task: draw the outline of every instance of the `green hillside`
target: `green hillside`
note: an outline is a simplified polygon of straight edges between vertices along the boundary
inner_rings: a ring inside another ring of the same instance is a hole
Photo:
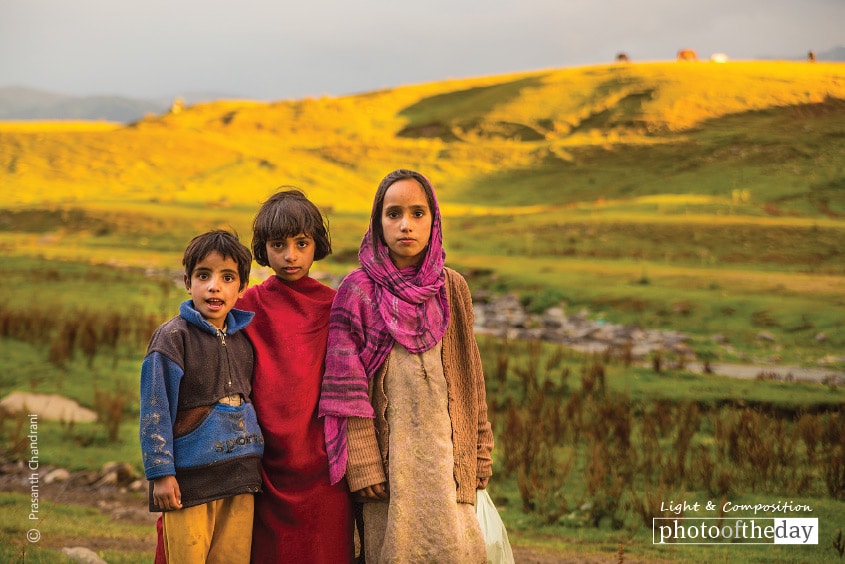
[[[746,347],[755,348],[754,336],[762,329],[782,332],[778,351],[758,351],[763,355],[813,363],[832,354],[845,343],[845,99],[845,65],[837,63],[768,62],[692,63],[669,62],[570,68],[415,85],[345,97],[273,102],[226,101],[197,105],[125,126],[103,123],[0,123],[0,179],[5,193],[0,217],[0,244],[4,254],[177,270],[182,246],[197,230],[231,225],[247,238],[256,206],[280,185],[297,185],[330,213],[336,253],[320,267],[340,274],[352,266],[377,181],[398,166],[419,169],[432,179],[444,208],[449,262],[480,275],[473,288],[520,292],[526,300],[545,291],[572,308],[585,306],[620,322],[673,327],[700,334],[729,332]]]
[[[187,241],[199,232],[219,227],[236,229],[247,243],[257,206],[283,184],[300,187],[327,212],[335,253],[312,268],[312,276],[332,282],[355,266],[376,183],[390,170],[409,166],[431,177],[443,209],[447,263],[466,275],[476,303],[498,293],[515,293],[530,312],[557,306],[597,321],[683,331],[697,360],[747,365],[759,376],[750,380],[692,373],[681,356],[666,350],[647,359],[591,356],[545,343],[479,337],[496,440],[493,497],[522,556],[549,555],[546,560],[725,561],[828,562],[841,547],[844,486],[842,388],[832,376],[823,383],[773,380],[765,371],[773,364],[845,370],[845,64],[788,62],[670,63],[594,66],[412,85],[353,96],[273,102],[225,101],[192,106],[125,126],[106,122],[0,122],[0,348],[0,398],[15,390],[61,394],[99,412],[99,423],[42,422],[41,464],[79,470],[100,469],[105,461],[122,460],[138,466],[138,372],[150,334],[185,298],[180,260]],[[806,502],[820,522],[818,546],[691,548],[653,545],[650,529],[665,500],[721,500],[741,503]],[[26,542],[28,497],[0,491],[0,505],[8,506],[0,557],[60,561],[58,538],[86,546],[103,526],[94,509],[54,506],[40,548]],[[148,562],[155,542],[152,525],[109,533],[108,561]],[[0,413],[0,457],[20,460],[29,444],[22,418]],[[251,284],[264,279],[270,270],[254,266]],[[137,537],[145,552],[136,554],[128,540]]]
[[[411,166],[429,173],[447,201],[489,206],[546,204],[563,205],[590,200],[672,193],[729,196],[734,188],[750,190],[759,203],[803,207],[794,200],[812,196],[810,206],[830,205],[836,212],[844,209],[836,199],[845,87],[845,64],[739,62],[724,64],[658,63],[577,68],[417,85],[347,97],[264,103],[237,101],[205,104],[109,130],[81,131],[55,124],[0,127],[0,182],[8,188],[7,206],[96,200],[255,203],[281,182],[302,185],[317,199],[340,210],[366,210],[374,184],[383,173],[398,166]]]

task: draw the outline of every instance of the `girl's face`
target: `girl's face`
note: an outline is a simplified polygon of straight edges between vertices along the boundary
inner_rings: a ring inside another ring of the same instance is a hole
[[[424,256],[430,237],[433,218],[424,190],[416,179],[406,178],[397,181],[388,188],[384,198],[381,219],[383,234],[392,261],[399,269],[418,264]]]
[[[303,232],[295,236],[280,240],[267,240],[266,249],[269,265],[280,279],[286,282],[294,282],[308,275],[310,269],[314,261],[316,245],[314,239]]]

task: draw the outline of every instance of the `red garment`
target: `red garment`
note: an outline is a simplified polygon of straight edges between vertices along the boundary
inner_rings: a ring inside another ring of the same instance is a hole
[[[354,559],[352,502],[345,481],[330,485],[323,425],[317,414],[326,349],[330,310],[336,291],[307,276],[290,284],[273,275],[260,285],[249,288],[235,306],[257,314],[246,331],[255,348],[256,356],[253,389],[253,400],[265,441],[262,464],[263,492],[256,496],[252,554],[252,562],[343,563]]]
[[[156,522],[157,540],[156,551],[155,553],[154,564],[167,564],[163,538],[163,522],[162,515],[160,513]]]

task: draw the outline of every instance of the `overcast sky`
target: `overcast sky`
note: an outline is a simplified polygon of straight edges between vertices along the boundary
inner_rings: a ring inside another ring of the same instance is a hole
[[[348,94],[401,85],[485,75],[611,62],[620,51],[637,61],[673,59],[679,48],[694,48],[702,58],[721,51],[735,61],[767,57],[800,58],[812,49],[820,53],[845,44],[845,0],[415,0],[53,0],[0,0],[0,86],[24,86],[73,95],[121,95],[140,98],[166,98],[196,92],[269,100]]]

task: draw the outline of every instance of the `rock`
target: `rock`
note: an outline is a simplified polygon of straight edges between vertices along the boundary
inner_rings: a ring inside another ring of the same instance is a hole
[[[133,466],[125,462],[108,462],[101,468],[101,474],[105,475],[112,473],[116,474],[118,482],[124,484],[128,484],[138,478],[138,477]]]
[[[118,473],[113,471],[102,474],[98,480],[93,485],[97,487],[108,486],[116,486],[118,483]]]
[[[762,332],[758,333],[756,337],[756,339],[760,341],[775,342],[776,340],[775,336],[769,332],[763,331]]]
[[[96,487],[113,486],[127,486],[139,478],[134,469],[130,464],[123,462],[107,462],[102,468],[92,484]]]
[[[143,491],[147,490],[148,486],[148,481],[141,479],[135,479],[129,486],[129,491],[136,492]]]
[[[656,349],[677,349],[686,357],[695,358],[694,354],[686,343],[688,336],[678,331],[666,330],[646,330],[636,326],[626,326],[609,323],[600,317],[595,320],[589,319],[590,312],[585,309],[567,317],[563,307],[552,307],[545,310],[542,315],[528,314],[516,294],[488,295],[486,302],[474,303],[475,323],[475,333],[513,339],[537,339],[560,344],[590,354],[603,353],[609,349],[630,350],[634,358],[641,357]]]
[[[97,420],[97,416],[94,411],[80,406],[76,401],[54,394],[47,395],[22,392],[14,392],[0,401],[0,411],[10,414],[24,413],[29,414],[35,414],[44,419],[49,420],[67,422],[93,422]]]
[[[50,471],[44,476],[43,480],[45,484],[50,484],[54,482],[66,482],[70,477],[70,473],[68,470],[61,468],[57,468]]]
[[[694,360],[696,356],[693,350],[685,343],[676,343],[672,348],[673,352],[679,357],[684,360]]]
[[[823,332],[820,332],[815,336],[815,340],[820,343],[822,342],[826,342],[828,339],[827,335]]]
[[[649,357],[656,348],[646,343],[641,343],[632,347],[630,354],[633,359],[643,359]]]
[[[542,319],[543,326],[547,328],[562,328],[566,322],[566,319],[563,308],[557,307],[546,309]]]
[[[84,547],[66,547],[61,549],[61,551],[67,558],[73,562],[78,562],[84,564],[107,564],[106,561],[99,557],[96,553],[89,549]]]

